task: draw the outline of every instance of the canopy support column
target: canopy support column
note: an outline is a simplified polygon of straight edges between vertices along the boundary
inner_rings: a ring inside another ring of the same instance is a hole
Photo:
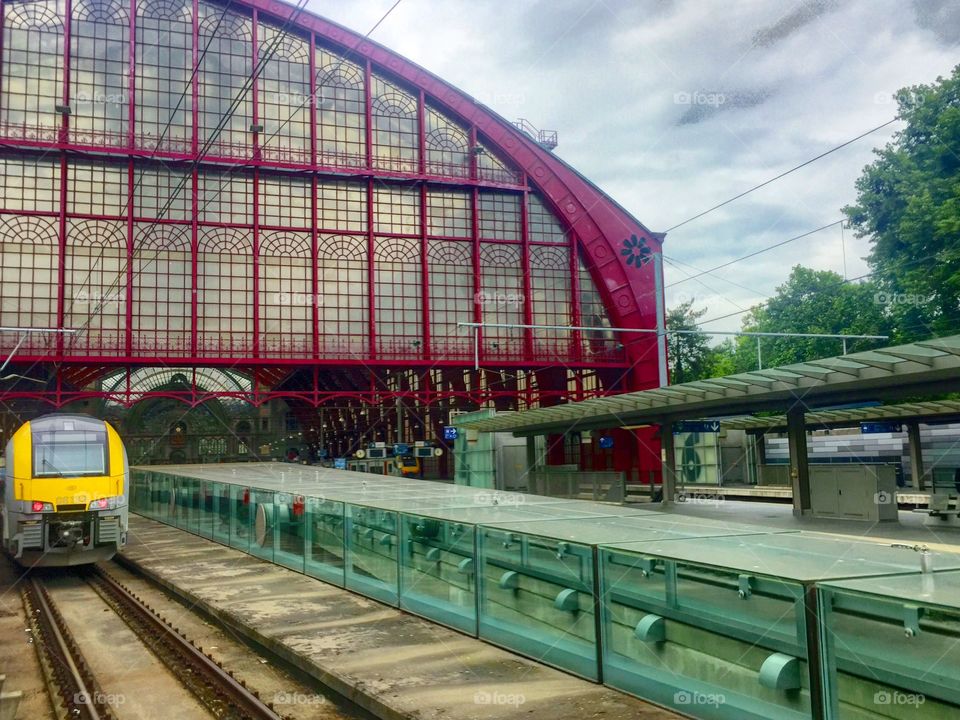
[[[923,460],[920,434],[918,421],[914,420],[907,423],[909,454],[911,465],[911,483],[914,490],[919,491],[925,490],[925,470]]]
[[[667,505],[671,504],[675,501],[676,493],[676,465],[675,448],[673,440],[673,422],[662,422],[660,426],[660,435],[662,451],[662,504]]]
[[[795,405],[787,411],[787,428],[790,464],[790,473],[793,491],[793,511],[795,518],[810,514],[811,508],[811,497],[805,415],[805,409],[799,405]]]

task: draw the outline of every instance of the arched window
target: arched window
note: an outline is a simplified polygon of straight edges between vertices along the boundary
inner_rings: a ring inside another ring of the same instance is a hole
[[[184,61],[192,55],[193,35],[192,0],[137,0],[136,84],[136,101],[135,144],[141,148],[184,153],[191,149],[193,96],[191,79],[193,63]]]
[[[481,271],[481,294],[477,299],[480,306],[482,321],[488,323],[523,324],[524,290],[521,246],[517,245],[482,243],[480,263]],[[523,330],[508,328],[483,328],[483,351],[489,357],[520,357],[523,350],[522,342]]]
[[[234,228],[202,227],[199,232],[198,245],[198,353],[203,356],[226,357],[248,356],[252,355],[253,302],[252,232],[246,229]]]
[[[59,238],[55,219],[35,216],[0,215],[0,325],[10,327],[38,327],[51,328],[57,326],[57,300],[58,254]],[[50,349],[52,336],[36,335],[28,338],[26,349]],[[11,347],[20,339],[14,335],[3,340],[5,346]]]
[[[382,78],[375,76],[372,79],[372,95],[371,118],[373,126],[373,145],[372,150],[374,167],[395,172],[417,172],[419,168],[419,137],[417,107],[417,100],[410,94]]]
[[[132,336],[133,352],[148,354],[160,352],[164,354],[184,356],[189,355],[192,306],[191,299],[191,254],[189,226],[168,224],[136,223],[134,230]]]
[[[4,2],[3,51],[2,65],[5,79],[0,98],[0,122],[3,126],[4,135],[14,138],[54,141],[62,120],[56,106],[61,102],[63,78],[63,18],[58,14],[60,6],[57,0],[33,0],[26,2]]]
[[[83,144],[117,146],[126,145],[129,114],[129,20],[128,5],[120,0],[75,0],[71,30],[71,111],[70,130],[72,141]]]
[[[262,234],[259,241],[259,254],[260,351],[264,354],[273,356],[312,355],[312,327],[313,309],[311,243],[310,234],[287,231],[269,231]]]
[[[309,43],[261,22],[258,26],[258,41],[260,58],[269,58],[260,75],[258,96],[260,121],[263,126],[261,155],[265,158],[285,162],[310,164],[310,107],[313,100],[310,96]]]
[[[534,245],[530,249],[530,265],[533,323],[539,325],[568,326],[572,325],[572,308],[570,298],[571,288],[569,251],[566,247]],[[570,332],[561,330],[533,330],[534,353],[538,357],[561,358],[568,357],[570,353]]]
[[[411,357],[421,355],[423,338],[422,317],[422,298],[420,252],[420,241],[412,238],[377,238],[375,246],[375,288],[377,348],[379,357]]]
[[[426,169],[428,174],[456,177],[469,177],[469,139],[467,131],[432,108],[427,108],[425,117]]]
[[[127,243],[126,223],[122,221],[101,219],[92,220],[72,219],[67,223],[66,264],[66,285],[64,291],[65,327],[83,330],[65,339],[65,346],[73,351],[87,355],[92,354],[116,355],[124,350],[126,309]]]
[[[363,167],[367,165],[366,148],[366,126],[364,72],[361,67],[323,48],[318,48],[315,55],[316,83],[318,164],[323,166],[342,167]]]
[[[199,72],[200,92],[199,142],[201,147],[210,147],[210,156],[233,157],[250,157],[252,147],[250,127],[253,107],[250,80],[253,73],[252,53],[252,20],[227,9],[200,2],[199,39],[200,46],[206,49]]]
[[[367,243],[365,238],[348,235],[321,235],[319,239],[318,256],[321,353],[325,357],[360,359],[368,354],[369,325],[367,267]]]
[[[430,240],[428,247],[428,273],[430,281],[430,329],[432,357],[436,359],[459,359],[471,357],[473,330],[457,326],[457,322],[472,322],[474,306],[474,288],[471,243],[446,240]]]

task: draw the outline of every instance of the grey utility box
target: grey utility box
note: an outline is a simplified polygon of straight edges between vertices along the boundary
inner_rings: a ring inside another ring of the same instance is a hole
[[[809,466],[812,514],[816,517],[853,519],[868,521],[895,521],[899,518],[896,496],[896,474],[893,465],[877,464],[816,464]]]

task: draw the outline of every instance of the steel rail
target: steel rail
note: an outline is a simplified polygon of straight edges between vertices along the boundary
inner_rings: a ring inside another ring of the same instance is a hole
[[[138,637],[170,670],[216,717],[256,720],[283,720],[283,716],[274,711],[271,703],[264,702],[255,691],[249,690],[244,683],[193,644],[177,629],[146,604],[135,594],[99,567],[94,566],[86,576],[87,581],[125,622]]]
[[[22,595],[34,635],[33,639],[42,662],[49,670],[48,687],[51,692],[51,702],[58,693],[66,710],[65,716],[71,720],[116,720],[105,700],[106,696],[97,685],[66,623],[50,598],[46,590],[36,578],[30,578],[23,586]]]

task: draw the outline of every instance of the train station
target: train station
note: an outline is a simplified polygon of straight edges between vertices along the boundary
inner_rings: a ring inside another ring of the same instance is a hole
[[[617,157],[571,117],[571,152],[538,120],[503,115],[504,98],[475,97],[375,38],[414,0],[355,10],[270,0],[0,0],[0,542],[0,720],[183,718],[369,720],[633,719],[762,720],[919,720],[960,717],[960,339],[952,295],[921,319],[918,307],[844,305],[842,323],[769,324],[788,284],[751,302],[739,330],[712,329],[676,293],[673,231],[848,146],[851,140],[676,224],[646,225],[618,185]],[[844,269],[832,293],[867,292],[891,266],[876,259],[883,223],[869,224],[869,167],[846,206],[872,272],[858,279]],[[739,95],[675,93],[680,128],[754,106]],[[762,249],[736,248],[718,268],[684,275],[754,289],[716,272],[807,236],[802,234]],[[589,136],[611,171],[591,180],[566,157],[584,158]],[[932,262],[949,268],[960,242],[940,215],[931,222],[948,240]],[[613,133],[620,100],[611,95],[590,121]],[[752,49],[781,41],[777,23],[750,39]],[[900,143],[919,121],[901,97]],[[505,50],[508,73],[528,74],[523,58]],[[539,36],[525,15],[521,45]],[[711,366],[688,374],[694,353]]]

